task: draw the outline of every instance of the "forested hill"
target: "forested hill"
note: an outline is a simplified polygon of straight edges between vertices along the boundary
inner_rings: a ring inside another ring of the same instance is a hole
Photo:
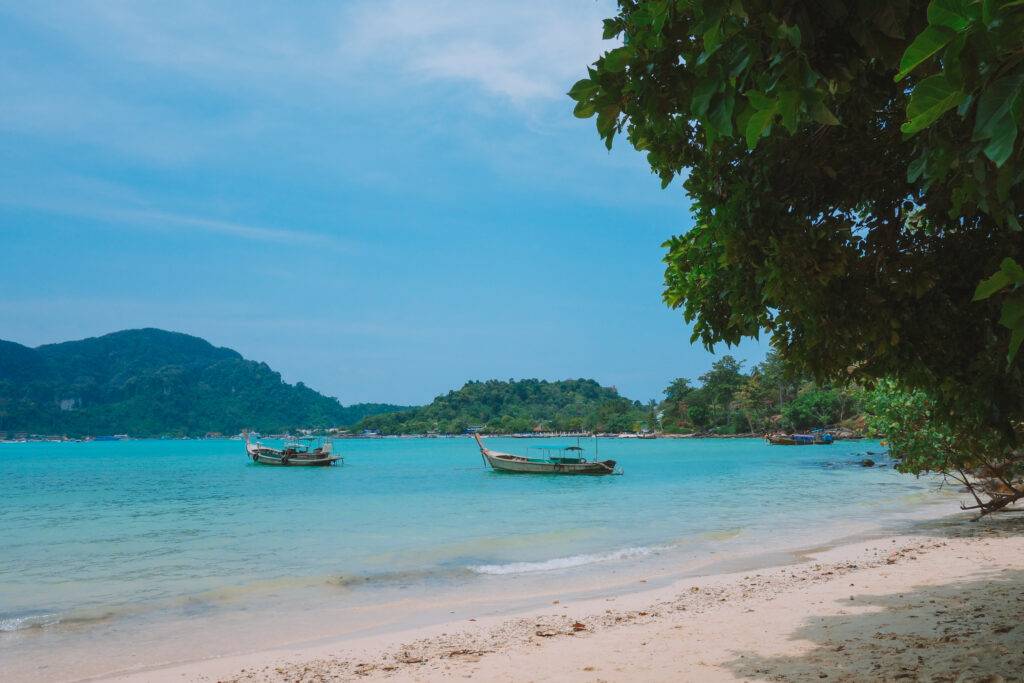
[[[125,433],[133,436],[200,435],[210,432],[237,433],[245,427],[272,433],[302,427],[349,426],[371,414],[408,409],[402,406],[363,404],[346,406],[299,383],[287,385],[267,364],[248,360],[232,349],[219,348],[198,337],[155,329],[124,330],[99,337],[31,348],[8,341],[0,341],[0,432],[15,433],[86,435]]]
[[[576,379],[557,381],[527,379],[516,381],[471,381],[459,389],[438,397],[428,405],[405,412],[373,416],[364,420],[360,426],[390,434],[421,434],[433,431],[444,433],[460,433],[468,427],[481,426],[494,433],[519,433],[539,429],[565,431],[631,431],[646,420],[648,412],[645,406],[620,396],[614,388],[603,387],[594,380]]]
[[[603,387],[594,380],[582,379],[551,382],[540,380],[469,382],[458,390],[436,398],[430,405],[404,412],[368,417],[358,426],[378,430],[385,434],[462,433],[467,427],[481,427],[491,433],[523,433],[535,430],[552,431],[630,432],[645,430],[672,433],[703,433],[712,434],[763,433],[776,430],[798,430],[839,425],[859,431],[863,426],[864,390],[858,386],[824,386],[786,366],[776,354],[770,353],[763,361],[744,373],[742,362],[728,355],[719,358],[693,385],[688,378],[675,378],[664,391],[665,400],[643,403],[622,397],[614,388]]]

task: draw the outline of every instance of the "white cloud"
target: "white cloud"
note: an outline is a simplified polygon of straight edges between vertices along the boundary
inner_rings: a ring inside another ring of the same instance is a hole
[[[350,13],[350,20],[340,42],[343,53],[370,63],[391,63],[414,77],[469,82],[487,93],[502,95],[516,101],[562,98],[569,84],[584,74],[584,68],[609,46],[601,38],[601,20],[613,13],[613,5],[607,1],[580,0],[480,3],[461,0],[443,0],[427,3],[414,0],[390,0],[369,4],[361,4]]]
[[[166,211],[147,207],[123,208],[127,196],[116,198],[112,196],[100,203],[76,200],[65,200],[52,196],[34,199],[0,196],[0,205],[24,208],[59,215],[68,216],[144,230],[183,230],[225,235],[249,241],[273,243],[284,245],[314,247],[344,250],[346,246],[331,235],[301,230],[262,226],[186,213]]]
[[[472,83],[485,92],[520,100],[563,97],[565,90],[609,44],[601,40],[601,20],[615,12],[611,0],[502,0],[487,2],[464,0],[362,0],[341,5],[246,6],[243,12],[235,3],[179,3],[169,6],[113,0],[16,6],[2,10],[71,41],[86,53],[103,53],[126,66],[143,65],[187,74],[201,80],[229,81],[235,88],[365,81],[385,77],[393,67],[415,79],[442,79]]]

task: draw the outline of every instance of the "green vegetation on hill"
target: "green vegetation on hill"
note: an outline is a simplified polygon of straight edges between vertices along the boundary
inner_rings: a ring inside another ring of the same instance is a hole
[[[0,341],[0,432],[81,435],[124,433],[134,436],[201,435],[211,432],[234,434],[245,428],[275,433],[300,427],[349,426],[371,414],[407,409],[399,405],[361,404],[346,407],[300,383],[289,385],[266,364],[247,360],[231,349],[218,348],[197,337],[154,329],[122,331],[94,338],[47,345],[33,349],[12,342]]]
[[[651,417],[643,405],[620,396],[614,388],[601,387],[595,380],[579,379],[548,382],[544,380],[527,379],[516,381],[470,381],[460,389],[438,397],[429,405],[404,412],[369,417],[359,425],[364,428],[380,430],[384,434],[407,433],[461,433],[470,427],[483,426],[494,433],[526,433],[538,428],[548,431],[632,431],[640,429]]]
[[[440,396],[427,406],[404,412],[372,416],[362,421],[359,427],[387,434],[460,433],[471,427],[481,427],[492,433],[527,433],[533,431],[639,432],[645,430],[673,433],[709,432],[723,434],[769,431],[775,429],[799,430],[839,424],[856,416],[861,404],[860,389],[821,387],[806,377],[793,376],[776,355],[772,354],[749,373],[742,372],[742,363],[730,356],[721,357],[699,380],[700,386],[692,386],[687,378],[676,378],[665,391],[665,401],[643,403],[620,396],[614,388],[601,387],[595,380],[583,379],[550,382],[536,379],[500,381],[469,382],[460,389]]]
[[[710,370],[699,377],[700,386],[694,387],[687,378],[676,378],[665,391],[665,399],[660,406],[660,428],[669,433],[710,432],[724,434],[749,432],[760,433],[777,430],[797,431],[856,422],[863,402],[862,391],[859,387],[832,387],[819,385],[810,378],[797,375],[773,353],[747,373],[742,372],[742,363],[727,355],[715,362]]]

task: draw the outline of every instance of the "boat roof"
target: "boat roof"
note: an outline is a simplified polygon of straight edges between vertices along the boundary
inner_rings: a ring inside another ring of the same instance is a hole
[[[567,446],[557,445],[544,445],[542,446],[536,446],[528,447],[528,450],[550,450],[573,451],[583,451],[583,447],[572,445]]]

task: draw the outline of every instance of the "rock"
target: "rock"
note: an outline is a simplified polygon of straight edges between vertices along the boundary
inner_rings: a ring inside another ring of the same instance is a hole
[[[580,622],[575,622],[572,626],[573,631],[576,632],[583,631],[587,629],[586,625]]]
[[[875,466],[875,461],[869,458],[865,458],[867,459],[862,460],[860,464],[864,467],[871,467]]]

